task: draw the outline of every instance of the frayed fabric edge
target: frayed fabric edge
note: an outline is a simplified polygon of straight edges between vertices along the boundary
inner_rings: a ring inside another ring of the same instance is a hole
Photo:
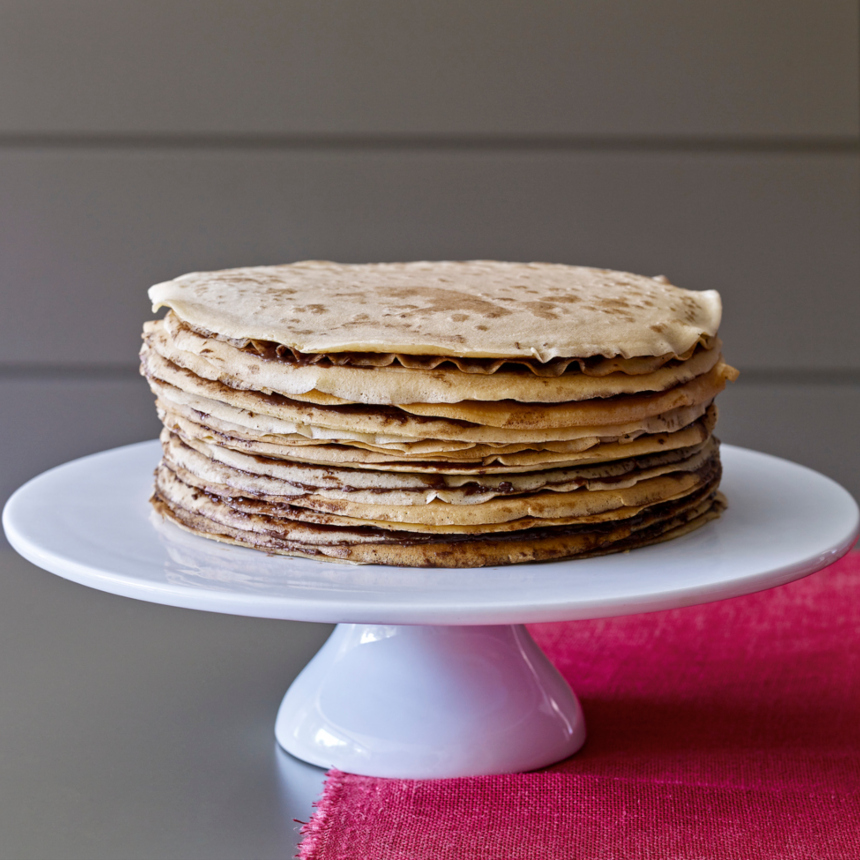
[[[299,860],[323,860],[327,840],[329,819],[343,789],[346,773],[333,769],[326,772],[326,779],[321,796],[312,804],[314,811],[309,821],[300,828],[301,841],[295,856]]]

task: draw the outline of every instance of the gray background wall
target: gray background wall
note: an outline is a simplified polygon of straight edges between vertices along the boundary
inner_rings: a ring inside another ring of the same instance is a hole
[[[483,257],[567,262],[665,274],[681,286],[722,291],[726,354],[742,371],[741,381],[722,397],[721,438],[797,459],[831,474],[860,496],[860,460],[855,439],[860,410],[860,297],[860,113],[857,3],[844,0],[695,0],[520,2],[493,0],[221,2],[217,0],[0,0],[0,452],[0,499],[38,471],[78,455],[157,434],[150,394],[135,372],[140,325],[149,315],[145,287],[188,270],[325,257],[345,261]]]

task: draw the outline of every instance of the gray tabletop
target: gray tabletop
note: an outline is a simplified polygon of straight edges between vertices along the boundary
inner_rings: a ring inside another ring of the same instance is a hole
[[[273,729],[277,707],[288,685],[329,635],[328,625],[252,619],[183,610],[120,598],[75,585],[34,567],[10,550],[0,551],[0,852],[2,860],[181,858],[291,858],[299,839],[295,819],[306,820],[323,781],[323,772],[286,755],[275,744]]]

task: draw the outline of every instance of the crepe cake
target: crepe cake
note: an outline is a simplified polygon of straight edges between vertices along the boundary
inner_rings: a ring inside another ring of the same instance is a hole
[[[188,274],[149,289],[154,310],[168,308],[165,318],[145,324],[141,363],[164,427],[152,503],[162,517],[199,536],[279,554],[347,562],[426,567],[467,567],[574,558],[632,549],[685,534],[719,515],[723,508],[714,398],[738,373],[723,361],[718,332],[722,306],[716,291],[695,292],[672,286],[665,278],[557,264],[484,261],[353,264],[309,262]]]

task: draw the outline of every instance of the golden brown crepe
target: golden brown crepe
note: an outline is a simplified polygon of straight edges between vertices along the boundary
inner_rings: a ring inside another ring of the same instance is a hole
[[[576,557],[625,550],[681,535],[717,516],[725,503],[717,492],[720,470],[714,398],[738,373],[721,358],[719,295],[678,289],[662,279],[554,264],[497,263],[490,261],[356,265],[315,262],[187,275],[151,289],[154,307],[169,306],[165,319],[145,324],[141,364],[166,429],[152,504],[167,518],[198,535],[278,553],[362,563],[463,567]]]
[[[307,261],[294,264],[187,274],[149,289],[154,310],[170,306],[181,320],[241,343],[255,339],[274,342],[305,353],[325,354],[352,351],[414,355],[500,358],[527,357],[546,362],[554,358],[621,357],[627,358],[683,354],[700,341],[716,335],[722,310],[717,291],[694,292],[671,286],[664,277],[651,278],[624,272],[547,263],[514,263],[491,261],[388,263],[351,265],[322,261]]]

